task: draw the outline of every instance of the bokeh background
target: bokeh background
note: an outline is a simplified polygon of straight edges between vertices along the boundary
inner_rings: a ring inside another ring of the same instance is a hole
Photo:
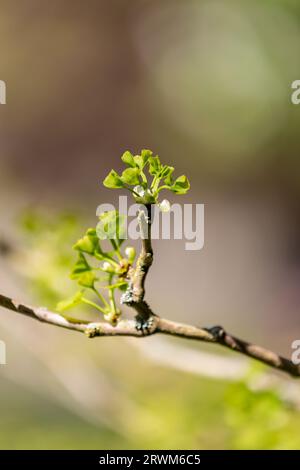
[[[81,235],[85,227],[96,223],[96,208],[100,203],[117,201],[117,193],[105,189],[100,183],[110,168],[121,169],[119,157],[127,148],[135,152],[148,147],[191,179],[192,190],[180,202],[205,203],[205,248],[198,252],[184,251],[184,241],[155,241],[155,262],[148,278],[147,297],[155,312],[174,319],[201,325],[221,324],[237,335],[290,356],[292,341],[300,338],[300,164],[300,107],[291,104],[291,83],[300,77],[300,4],[295,0],[163,0],[71,0],[47,2],[43,0],[0,0],[0,79],[7,83],[7,104],[0,107],[0,235],[1,241],[0,276],[1,292],[28,302],[53,308],[56,301],[72,288],[68,275],[72,243]],[[1,309],[0,338],[7,343],[7,366],[0,366],[0,448],[241,448],[300,448],[299,384],[218,349],[164,338],[87,340],[79,335],[38,324]]]

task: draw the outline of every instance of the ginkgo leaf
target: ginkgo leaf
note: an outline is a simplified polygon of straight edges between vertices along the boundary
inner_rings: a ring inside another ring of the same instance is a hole
[[[80,290],[82,291],[78,291],[75,295],[74,294],[71,298],[64,300],[61,301],[57,304],[56,309],[58,312],[62,312],[74,307],[82,302],[83,294],[84,296],[84,291]]]
[[[123,188],[124,186],[124,184],[121,178],[115,170],[111,170],[110,172],[104,180],[103,183],[104,186],[108,188],[113,189]]]
[[[99,244],[99,240],[95,229],[88,229],[85,236],[77,241],[73,248],[78,251],[84,252],[92,255],[96,252],[101,254],[101,250]]]
[[[122,176],[121,178],[123,183],[130,185],[138,185],[140,181],[139,178],[140,170],[137,168],[127,168],[127,169],[123,171]]]
[[[149,173],[153,176],[158,175],[161,169],[161,165],[160,160],[158,156],[152,157],[152,156],[148,158],[149,168]]]
[[[129,151],[124,152],[124,153],[121,158],[124,163],[131,167],[135,167],[135,164],[133,156]]]
[[[186,194],[190,188],[190,184],[188,179],[185,175],[181,175],[183,176],[178,177],[173,184],[170,189],[175,193],[178,194]]]
[[[80,275],[77,279],[79,285],[84,287],[94,289],[94,285],[95,283],[98,279],[96,275],[93,271],[87,271]]]
[[[71,279],[76,279],[81,275],[86,272],[91,271],[92,268],[91,267],[84,256],[80,251],[78,259],[70,275]]]

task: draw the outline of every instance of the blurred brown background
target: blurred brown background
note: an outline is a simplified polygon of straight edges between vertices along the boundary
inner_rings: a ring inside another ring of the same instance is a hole
[[[149,276],[147,296],[155,311],[178,320],[204,325],[221,324],[234,333],[290,356],[292,341],[300,336],[299,308],[300,300],[300,189],[299,140],[300,108],[291,104],[291,82],[300,78],[300,5],[295,1],[249,1],[111,0],[63,1],[25,0],[21,2],[0,0],[0,78],[7,83],[7,105],[0,107],[0,203],[1,213],[0,236],[17,238],[15,224],[22,209],[33,206],[50,213],[69,209],[95,225],[97,204],[117,200],[117,193],[104,189],[100,183],[110,168],[121,169],[119,157],[127,148],[136,153],[142,148],[149,148],[190,178],[192,190],[181,202],[205,203],[205,248],[198,252],[185,252],[183,242],[155,242],[155,263]],[[84,339],[43,327],[21,318],[12,320],[9,313],[1,311],[1,338],[7,341],[9,364],[0,370],[1,396],[4,406],[24,415],[31,405],[21,406],[17,388],[11,385],[16,379],[32,382],[34,391],[47,389],[52,382],[43,364],[53,371],[58,348],[63,362],[74,361],[87,375],[89,357],[111,353],[116,359],[121,352],[138,371],[145,359],[129,353],[126,341],[85,346]],[[12,436],[19,424],[18,418],[6,418],[12,426],[0,446],[34,446],[59,445],[59,439],[39,440],[38,435],[43,418],[40,414],[33,421],[31,438],[26,439],[26,424],[19,440]],[[1,284],[8,294],[21,296],[24,301],[36,301],[3,260],[0,271]],[[140,425],[145,435],[138,445],[160,445],[147,439],[147,429],[157,429],[155,412],[146,406]],[[226,446],[223,433],[219,440],[207,440],[196,433],[186,442],[177,438],[178,446]],[[170,372],[148,366],[155,377],[148,387],[159,388]],[[80,398],[82,384],[80,371],[68,383],[70,393]],[[126,375],[119,377],[120,385],[115,385],[108,370],[110,386],[129,393]],[[64,432],[63,446],[88,446],[80,435],[69,443]],[[54,398],[44,394],[54,408],[59,391],[52,391]],[[126,403],[124,419],[128,428],[127,414],[133,404]],[[161,445],[172,446],[174,442],[162,436]],[[29,348],[36,357],[32,361],[22,349]],[[110,427],[112,419],[110,413],[103,425]],[[27,367],[30,378],[19,379]],[[109,446],[112,441],[108,436],[103,445]],[[67,372],[55,371],[55,375],[65,376]],[[165,419],[171,429],[175,422]],[[90,445],[101,446],[93,438]],[[72,351],[65,355],[68,343]],[[137,386],[143,387],[137,375]]]

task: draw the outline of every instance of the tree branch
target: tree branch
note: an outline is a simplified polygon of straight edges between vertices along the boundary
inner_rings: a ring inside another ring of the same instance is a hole
[[[121,298],[121,302],[135,309],[138,319],[146,322],[155,315],[147,303],[144,299],[145,293],[145,283],[148,272],[153,262],[153,252],[151,238],[151,233],[152,215],[151,204],[145,205],[145,210],[143,209],[139,212],[138,219],[140,230],[142,245],[141,251],[136,263],[136,267],[131,269],[129,273],[129,285],[127,291]]]
[[[151,241],[151,205],[146,205],[146,211],[141,211],[139,215],[139,221],[142,243],[142,248],[135,267],[129,272],[129,286],[122,298],[123,303],[135,309],[139,317],[146,321],[152,316],[153,320],[146,328],[147,335],[152,335],[157,333],[217,344],[259,361],[271,367],[289,374],[294,377],[300,377],[300,365],[296,365],[290,360],[262,347],[247,342],[229,334],[222,327],[202,328],[176,322],[162,318],[154,314],[144,299],[145,293],[145,280],[153,261],[153,253]],[[137,320],[120,320],[116,326],[103,322],[92,323],[61,315],[50,311],[45,308],[36,308],[19,303],[4,295],[0,295],[0,306],[10,310],[27,316],[42,322],[84,333],[91,338],[95,337],[118,336],[145,337],[145,330],[137,328]]]
[[[138,217],[142,243],[141,251],[131,277],[132,287],[133,301],[137,303],[142,301],[144,299],[145,291],[145,285],[146,277],[151,266],[153,262],[153,252],[151,238],[151,204],[144,207],[146,208],[146,213],[142,209],[139,214]]]
[[[172,321],[155,316],[155,320],[148,332],[149,335],[158,334],[163,334],[212,343],[218,344],[225,347],[259,361],[278,370],[285,372],[295,377],[300,377],[300,366],[292,363],[292,361],[282,357],[275,353],[266,349],[237,338],[227,333],[222,327],[216,327],[209,329],[201,328]],[[90,323],[59,315],[44,308],[36,308],[19,303],[4,295],[0,295],[0,306],[18,313],[25,315],[42,322],[84,333],[89,337],[121,336],[144,337],[144,335],[136,329],[136,322],[133,320],[120,320],[117,326],[113,326],[108,323],[103,322],[97,323]]]

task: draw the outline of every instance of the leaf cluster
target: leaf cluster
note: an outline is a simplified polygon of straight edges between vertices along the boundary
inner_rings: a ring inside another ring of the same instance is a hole
[[[137,202],[144,204],[153,204],[158,203],[158,199],[160,191],[164,190],[169,190],[174,193],[180,195],[186,194],[190,188],[190,184],[188,179],[184,174],[174,179],[173,175],[174,171],[174,167],[163,164],[158,156],[154,156],[152,151],[144,149],[139,155],[133,155],[130,151],[126,151],[120,158],[127,167],[120,175],[114,169],[107,175],[103,182],[104,186],[111,189],[128,189],[133,195]]]
[[[70,277],[78,283],[79,289],[73,297],[59,303],[57,308],[61,312],[82,303],[88,304],[102,313],[107,321],[115,325],[121,313],[116,304],[115,290],[126,290],[128,286],[128,273],[135,259],[135,249],[129,245],[124,251],[122,245],[124,240],[125,218],[116,211],[108,211],[100,215],[97,227],[88,229],[84,236],[73,247],[78,253],[78,258]],[[174,178],[174,167],[163,164],[158,156],[154,156],[152,151],[144,149],[139,155],[133,155],[130,151],[126,151],[121,158],[126,167],[120,175],[113,168],[103,181],[104,186],[111,189],[128,189],[132,194],[136,202],[142,204],[158,204],[162,211],[169,211],[170,205],[167,199],[159,203],[159,195],[162,190],[168,190],[178,195],[186,194],[191,187],[188,178],[184,175]],[[105,239],[109,240],[110,248],[105,250],[102,243]]]
[[[57,310],[61,312],[83,303],[93,307],[103,314],[105,319],[115,325],[121,312],[117,306],[115,296],[116,290],[126,290],[128,285],[127,274],[135,259],[135,248],[128,246],[122,251],[123,238],[121,230],[123,226],[123,219],[116,210],[102,213],[99,218],[101,222],[96,228],[89,228],[83,237],[77,241],[73,247],[78,254],[77,260],[70,275],[71,279],[77,282],[79,289],[74,296],[66,300],[61,301],[57,306]],[[109,240],[110,245],[108,249],[104,248],[102,241],[106,239]],[[117,230],[113,229],[117,226]]]

